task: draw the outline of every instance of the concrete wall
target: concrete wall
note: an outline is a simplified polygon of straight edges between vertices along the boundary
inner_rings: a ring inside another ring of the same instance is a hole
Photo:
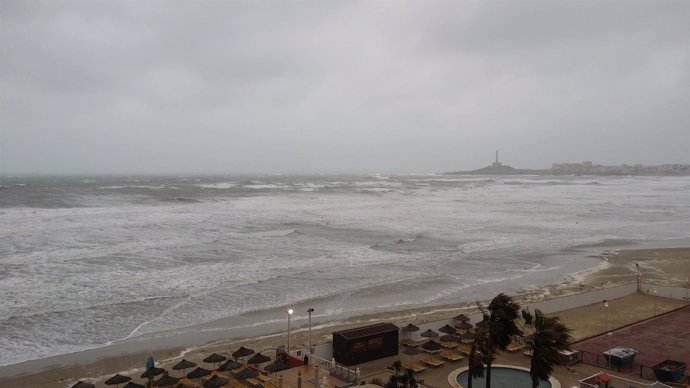
[[[689,301],[688,297],[690,297],[690,289],[687,287],[678,287],[670,286],[658,285],[647,283],[641,283],[641,292],[651,294],[653,294],[655,289],[657,291],[656,295],[662,297],[670,298],[680,300],[684,300]]]

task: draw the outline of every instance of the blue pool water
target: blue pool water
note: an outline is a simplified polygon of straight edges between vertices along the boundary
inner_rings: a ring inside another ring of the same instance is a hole
[[[517,369],[502,367],[492,367],[491,372],[491,384],[492,388],[531,388],[532,386],[529,372]],[[468,372],[464,371],[457,376],[458,383],[464,387],[467,387],[467,380]],[[473,378],[473,387],[485,387],[485,381],[483,377],[481,378]],[[539,385],[539,388],[552,388],[551,382],[542,380]]]

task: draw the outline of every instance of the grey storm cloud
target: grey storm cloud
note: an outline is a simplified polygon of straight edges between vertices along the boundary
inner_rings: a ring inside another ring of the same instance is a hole
[[[547,167],[551,162],[644,163],[689,163],[690,41],[690,3],[684,1],[626,2],[435,2],[310,2],[159,2],[2,1],[0,11],[0,173],[88,173],[435,172],[482,167],[491,160],[494,149],[500,149],[506,163],[519,167]]]

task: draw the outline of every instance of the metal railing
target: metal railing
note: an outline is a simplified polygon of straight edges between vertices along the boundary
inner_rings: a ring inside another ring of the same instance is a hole
[[[675,388],[660,382],[656,381],[652,383],[646,383],[640,382],[609,374],[610,382],[610,387],[643,388]],[[579,382],[579,388],[598,388],[598,385],[594,382],[598,376],[602,374],[602,371],[592,376],[587,377]]]
[[[611,365],[603,354],[594,353],[580,350],[580,361],[585,364],[592,365],[604,369],[621,373],[628,373],[637,376],[646,380],[654,381],[658,380],[652,366],[636,363],[632,363],[625,365]],[[690,385],[690,375],[684,375],[681,379],[675,382]],[[661,387],[669,385],[656,385]]]
[[[351,369],[337,363],[334,359],[328,360],[318,357],[314,355],[309,355],[309,364],[318,366],[322,369],[328,370],[331,376],[335,377],[343,381],[352,383],[356,383],[359,379],[359,368],[355,369]]]

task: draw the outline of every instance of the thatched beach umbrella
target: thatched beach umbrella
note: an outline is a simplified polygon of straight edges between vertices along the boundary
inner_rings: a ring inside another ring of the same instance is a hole
[[[434,351],[438,351],[442,349],[442,345],[437,342],[433,340],[430,340],[421,345],[421,346],[424,350],[434,352]]]
[[[428,330],[420,334],[420,336],[428,338],[437,337],[440,335],[434,331],[430,329],[428,329]]]
[[[95,388],[95,386],[94,384],[86,383],[87,382],[78,381],[76,384],[69,388]]]
[[[249,378],[257,378],[259,374],[259,372],[251,368],[247,368],[249,367],[243,369],[235,375],[235,378],[239,380],[245,380]]]
[[[153,383],[154,386],[159,387],[173,386],[177,384],[180,380],[179,378],[174,377],[167,374],[164,374],[164,375]]]
[[[263,367],[263,371],[264,370],[268,372],[276,372],[284,370],[288,368],[288,365],[282,362],[278,362],[277,360]]]
[[[456,333],[456,329],[453,327],[447,324],[445,325],[439,329],[440,332],[448,334],[452,334]]]
[[[256,365],[270,361],[271,361],[271,358],[260,353],[257,353],[249,359],[247,361],[248,364],[251,364]]]
[[[104,382],[107,385],[115,385],[119,388],[119,384],[123,384],[126,383],[131,380],[131,378],[123,375],[117,374],[112,377]]]
[[[463,314],[459,314],[452,319],[454,320],[464,322],[470,321],[470,318]]]
[[[184,376],[186,373],[186,369],[192,368],[197,366],[197,364],[193,362],[184,359],[179,362],[179,363],[172,367],[173,370],[182,370]]]
[[[132,380],[125,385],[124,384],[123,388],[146,388],[144,385],[132,382]]]
[[[439,340],[443,342],[457,342],[458,337],[451,335],[447,334],[440,337]]]
[[[232,357],[236,359],[248,356],[254,354],[254,350],[242,346],[236,351],[232,353]]]
[[[225,361],[227,357],[220,355],[216,353],[213,353],[207,357],[203,359],[203,362],[208,363],[213,363],[215,368],[215,364]]]
[[[231,359],[229,359],[222,364],[221,364],[217,370],[221,372],[226,371],[230,372],[235,369],[239,368],[243,365]]]
[[[148,378],[149,380],[153,379],[153,377],[163,374],[165,371],[165,369],[154,367],[148,369],[139,377],[144,378]]]
[[[229,379],[224,378],[217,375],[216,375],[209,379],[208,381],[204,382],[203,387],[206,388],[214,388],[221,387],[229,383]]]
[[[187,378],[192,379],[199,379],[212,373],[211,371],[200,367],[197,367],[197,368],[188,374],[187,373]]]
[[[470,343],[474,340],[475,336],[475,334],[471,332],[468,332],[461,334],[459,337],[462,343]]]
[[[420,330],[420,328],[419,327],[411,323],[406,326],[402,328],[402,331],[407,332],[415,332]]]
[[[466,321],[461,321],[453,326],[459,330],[464,330],[466,331],[472,329],[473,326],[469,323]]]
[[[489,328],[490,324],[491,321],[485,316],[482,321],[476,323],[475,326],[478,328]]]

